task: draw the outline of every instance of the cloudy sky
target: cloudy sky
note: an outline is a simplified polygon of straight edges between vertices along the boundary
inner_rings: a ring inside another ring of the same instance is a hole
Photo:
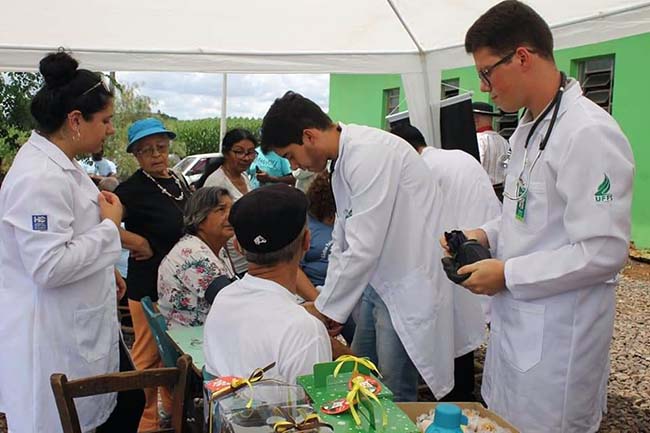
[[[154,109],[183,120],[221,116],[221,108],[222,74],[154,72],[117,72],[117,81],[137,84],[140,93],[155,100]],[[293,90],[315,101],[327,112],[329,97],[329,75],[314,75],[229,74],[228,79],[228,93],[227,110],[230,116],[263,117],[273,100],[288,90]]]

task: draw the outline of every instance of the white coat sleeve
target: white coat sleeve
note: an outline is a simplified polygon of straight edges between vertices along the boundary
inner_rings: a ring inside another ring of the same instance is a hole
[[[497,249],[501,224],[501,213],[499,215],[488,221],[480,227],[486,234],[488,239],[489,247],[492,257],[497,257],[498,251]]]
[[[344,323],[356,305],[369,282],[383,249],[396,198],[402,164],[399,156],[364,146],[349,148],[344,170],[340,175],[349,183],[351,194],[351,214],[345,221],[344,233],[346,248],[343,247],[343,241],[338,235],[334,239],[327,275],[323,288],[315,303],[318,310],[328,317],[340,323]]]
[[[627,259],[631,220],[630,218],[634,164],[630,146],[620,130],[614,125],[589,126],[580,130],[567,143],[567,151],[557,165],[557,175],[555,187],[566,204],[563,217],[564,228],[569,238],[569,243],[554,250],[541,251],[507,260],[505,266],[506,285],[516,299],[528,300],[557,294],[602,283],[614,278]],[[611,200],[596,200],[596,194],[606,175],[612,184],[609,192]]]
[[[120,259],[121,247],[118,229],[111,220],[105,220],[84,233],[75,235],[72,226],[74,219],[73,206],[75,193],[61,176],[45,173],[37,181],[32,178],[24,177],[13,186],[7,201],[8,205],[3,220],[14,228],[17,244],[21,246],[18,252],[27,271],[37,285],[44,288],[53,288],[79,281],[99,271],[115,264]],[[32,215],[45,215],[47,219],[47,231],[34,230],[32,220]],[[88,218],[97,218],[94,214]]]

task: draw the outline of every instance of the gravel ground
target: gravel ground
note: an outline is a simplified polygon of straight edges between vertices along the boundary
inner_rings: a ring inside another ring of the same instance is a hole
[[[605,433],[639,433],[650,432],[650,328],[650,284],[650,264],[631,261],[624,270],[622,279],[617,291],[617,309],[613,342],[611,348],[611,372],[608,393],[608,413],[604,416],[600,432]],[[4,415],[0,413],[0,433],[6,433],[7,429]],[[478,353],[477,359],[482,360],[482,353]]]

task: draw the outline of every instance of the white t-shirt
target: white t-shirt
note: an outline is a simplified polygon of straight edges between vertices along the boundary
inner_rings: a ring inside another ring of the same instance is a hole
[[[298,376],[311,374],[315,363],[332,361],[330,340],[325,326],[302,307],[296,304],[293,296],[287,289],[272,281],[248,275],[221,290],[215,299],[206,320],[204,327],[204,349],[205,365],[208,372],[216,376],[230,375],[246,377],[254,370],[276,362],[276,366],[266,373],[264,377],[277,379],[294,384]]]
[[[504,182],[505,176],[504,170],[501,162],[508,150],[509,146],[508,141],[497,132],[491,130],[477,133],[477,139],[481,164],[490,178],[492,185],[500,184]]]
[[[226,175],[222,167],[220,167],[208,177],[204,183],[204,187],[217,187],[227,189],[234,203],[235,202],[244,195],[232,182]],[[237,274],[242,274],[248,270],[248,265],[245,257],[238,252],[234,247],[233,241],[233,237],[227,242],[226,249],[232,261]],[[241,176],[245,183],[248,193],[252,188],[248,176],[242,173]]]

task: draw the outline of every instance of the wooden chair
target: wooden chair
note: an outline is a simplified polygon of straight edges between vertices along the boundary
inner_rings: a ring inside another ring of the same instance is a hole
[[[183,355],[178,360],[177,367],[115,373],[68,381],[66,375],[58,373],[51,375],[51,384],[64,433],[82,433],[76,408],[73,399],[101,394],[162,386],[173,388],[172,427],[151,432],[162,433],[181,433],[185,431],[185,404],[188,389],[187,385],[192,358],[188,355]]]
[[[143,310],[151,331],[155,340],[164,367],[173,367],[181,354],[175,348],[166,332],[167,330],[167,325],[163,316],[156,310],[150,297],[146,296],[141,299]]]

